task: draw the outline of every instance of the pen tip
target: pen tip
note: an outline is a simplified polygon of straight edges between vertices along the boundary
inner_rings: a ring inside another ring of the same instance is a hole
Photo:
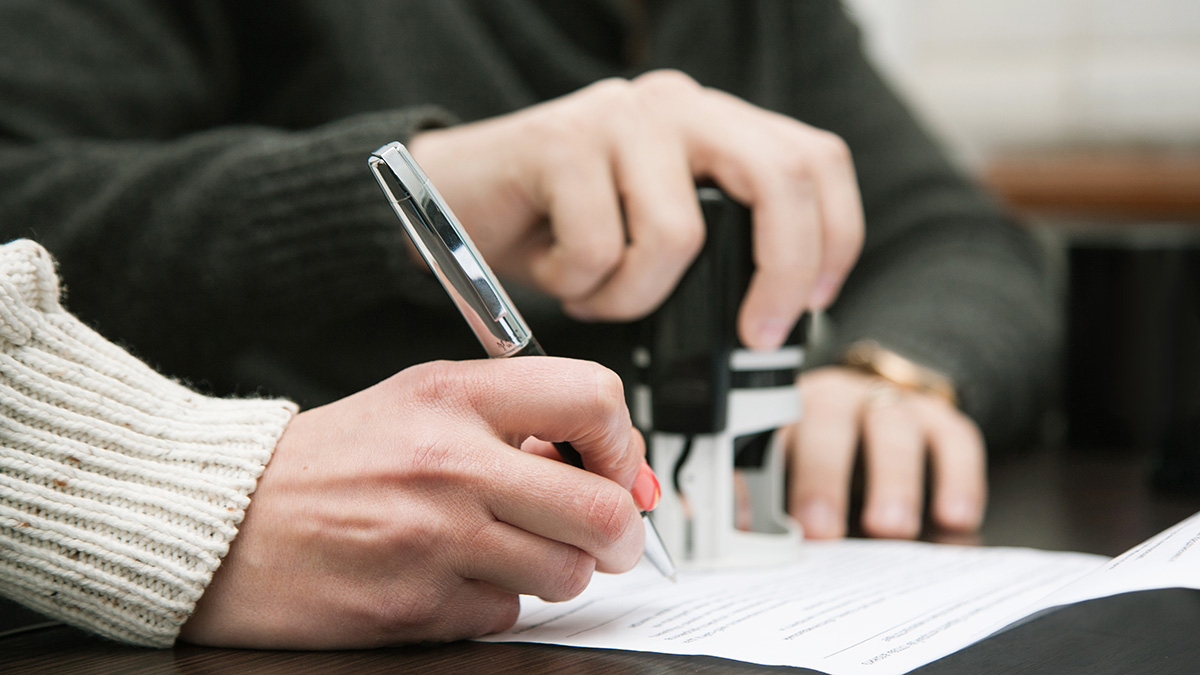
[[[678,582],[678,578],[676,573],[672,573],[668,578],[672,583],[676,583]]]

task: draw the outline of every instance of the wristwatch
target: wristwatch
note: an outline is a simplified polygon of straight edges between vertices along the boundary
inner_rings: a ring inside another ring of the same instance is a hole
[[[844,366],[878,377],[901,389],[933,395],[943,399],[953,406],[958,407],[958,397],[953,381],[945,374],[921,365],[884,347],[874,340],[862,340],[851,344],[844,353],[842,360]]]

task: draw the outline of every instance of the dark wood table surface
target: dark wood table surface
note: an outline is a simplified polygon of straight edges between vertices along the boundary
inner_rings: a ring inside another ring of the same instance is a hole
[[[215,649],[181,645],[168,651],[125,647],[59,625],[0,636],[0,673],[286,673],[319,671],[326,674],[387,672],[520,673],[551,672],[637,674],[677,672],[712,673],[760,673],[811,672],[795,669],[766,667],[719,659],[534,645],[465,643],[346,652],[289,652]],[[1139,455],[1050,450],[1030,452],[995,463],[992,473],[992,496],[988,519],[979,536],[952,542],[1024,546],[1115,555],[1200,510],[1200,495],[1165,494],[1152,489],[1149,478],[1155,458]],[[917,671],[923,673],[1200,673],[1200,591],[1167,591],[1125,596],[1076,606],[1039,618]],[[930,540],[951,540],[930,532]]]

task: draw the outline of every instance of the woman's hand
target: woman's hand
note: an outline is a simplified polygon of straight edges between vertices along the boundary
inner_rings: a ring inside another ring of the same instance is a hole
[[[473,637],[511,627],[519,613],[518,593],[565,601],[583,591],[594,571],[627,571],[639,560],[645,539],[639,510],[653,507],[657,483],[644,460],[644,442],[631,425],[620,380],[614,373],[589,362],[532,357],[508,360],[431,363],[413,367],[368,390],[297,416],[286,430],[257,487],[236,539],[183,631],[182,639],[212,645],[266,648],[348,648]],[[551,441],[570,441],[581,454],[588,472],[558,461]]]

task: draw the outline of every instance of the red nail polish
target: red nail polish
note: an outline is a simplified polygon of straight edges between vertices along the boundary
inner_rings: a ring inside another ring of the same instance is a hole
[[[661,486],[655,474],[648,464],[644,460],[635,480],[631,491],[637,505],[644,511],[650,511],[656,508],[661,498]]]

